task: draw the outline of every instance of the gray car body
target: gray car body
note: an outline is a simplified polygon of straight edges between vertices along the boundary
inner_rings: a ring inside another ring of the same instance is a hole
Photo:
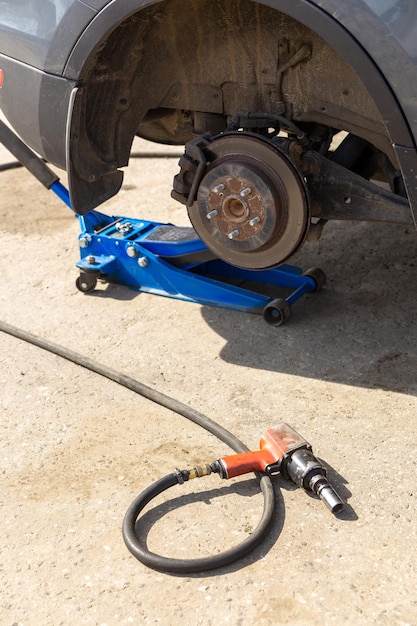
[[[106,176],[81,177],[72,170],[71,133],[75,133],[74,104],[83,86],[83,74],[94,49],[108,38],[110,33],[130,16],[154,5],[162,5],[165,1],[135,0],[0,0],[0,68],[3,72],[3,84],[0,90],[0,107],[10,123],[25,142],[47,160],[69,171],[71,195],[75,211],[84,213],[116,193],[121,183],[122,175],[117,168],[125,163],[118,162]],[[388,138],[395,152],[405,183],[411,207],[417,210],[417,4],[414,0],[265,0],[257,4],[265,5],[305,25],[324,40],[346,61],[366,87],[384,122]],[[146,91],[149,86],[144,83],[140,88]],[[81,196],[88,198],[83,207]]]

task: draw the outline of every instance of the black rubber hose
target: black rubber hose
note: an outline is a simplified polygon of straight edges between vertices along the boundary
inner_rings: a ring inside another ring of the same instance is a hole
[[[264,498],[264,507],[263,514],[255,530],[242,542],[228,550],[211,556],[194,559],[181,559],[166,557],[151,552],[141,540],[138,534],[136,523],[141,512],[150,501],[162,492],[178,483],[178,475],[173,473],[155,482],[139,494],[127,510],[123,523],[122,532],[125,543],[130,552],[140,561],[150,568],[162,571],[181,574],[203,572],[223,567],[242,558],[252,551],[265,537],[272,519],[275,505],[274,492],[270,478],[265,475],[260,475],[260,485]]]
[[[12,161],[14,162],[4,163],[0,164],[0,172],[5,172],[13,169],[17,169],[23,167],[23,165],[18,161]]]
[[[244,452],[249,450],[238,438],[211,419],[188,406],[142,383],[115,370],[76,352],[13,326],[0,320],[0,331],[1,331],[37,346],[109,379],[154,402],[175,412],[209,431],[231,448],[237,452]]]
[[[163,159],[179,159],[182,155],[182,153],[166,153],[160,152],[156,153],[150,152],[144,152],[142,153],[136,152],[130,154],[129,159],[150,159],[154,158]],[[14,169],[22,168],[23,164],[19,161],[14,161],[12,162],[4,163],[0,164],[0,173],[8,171]],[[46,162],[42,159],[44,163]]]
[[[174,473],[156,482],[139,495],[129,507],[123,523],[123,537],[128,548],[134,556],[147,566],[162,571],[181,573],[204,571],[221,567],[241,558],[255,548],[265,536],[273,518],[275,507],[275,497],[273,485],[269,475],[257,474],[264,500],[263,514],[253,533],[243,542],[231,549],[220,554],[205,558],[186,560],[173,559],[157,555],[147,550],[136,535],[135,528],[139,514],[150,500],[170,487],[178,483],[178,475]],[[234,435],[213,420],[188,406],[140,382],[87,357],[16,327],[0,320],[0,331],[20,339],[61,357],[111,380],[150,400],[175,412],[210,432],[237,453],[249,451],[248,447]]]

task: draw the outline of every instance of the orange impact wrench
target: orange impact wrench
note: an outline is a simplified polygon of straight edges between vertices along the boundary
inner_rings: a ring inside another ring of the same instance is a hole
[[[339,512],[345,504],[326,478],[326,469],[323,465],[313,454],[311,446],[301,435],[287,424],[283,423],[266,431],[260,439],[260,450],[223,457],[210,466],[212,471],[219,473],[221,477],[226,479],[254,471],[264,472],[270,475],[280,472],[285,477],[304,489],[317,495],[333,513]]]
[[[266,497],[265,480],[262,481],[264,497],[264,509],[262,517],[257,527],[244,541],[233,548],[209,557],[183,560],[164,557],[149,551],[142,541],[137,529],[139,515],[150,501],[170,487],[194,479],[217,473],[222,478],[230,478],[250,472],[262,472],[270,475],[280,472],[285,477],[306,490],[319,496],[333,513],[339,512],[344,507],[344,502],[329,483],[326,477],[326,468],[313,454],[310,444],[288,425],[284,423],[266,431],[260,441],[260,450],[244,452],[221,458],[210,464],[204,464],[188,470],[177,469],[171,474],[155,482],[138,495],[127,511],[123,523],[123,535],[126,545],[132,554],[143,563],[157,570],[182,573],[187,572],[199,572],[224,566],[244,556],[257,546],[268,530],[274,511],[274,495]],[[240,441],[237,450],[244,448]]]

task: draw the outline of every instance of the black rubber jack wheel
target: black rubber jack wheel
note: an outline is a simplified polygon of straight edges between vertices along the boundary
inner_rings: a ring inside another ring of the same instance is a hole
[[[275,326],[279,326],[286,322],[291,315],[291,308],[289,304],[283,299],[274,299],[268,303],[265,307],[263,311],[263,316],[265,321],[270,325]]]
[[[320,291],[326,282],[326,275],[321,269],[317,267],[313,267],[303,272],[303,276],[306,276],[311,278],[315,281],[316,285],[315,291]]]
[[[82,271],[79,276],[76,280],[76,286],[78,290],[84,293],[90,292],[94,290],[97,284],[97,274],[94,272],[90,272],[86,273]]]

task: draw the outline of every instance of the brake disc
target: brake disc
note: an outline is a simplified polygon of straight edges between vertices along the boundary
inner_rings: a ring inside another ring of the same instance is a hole
[[[235,266],[250,269],[264,269],[276,266],[294,253],[304,240],[309,220],[308,198],[303,178],[287,156],[268,139],[241,132],[219,135],[209,143],[205,150],[208,166],[199,185],[196,200],[188,209],[190,219],[198,235],[217,257]]]

